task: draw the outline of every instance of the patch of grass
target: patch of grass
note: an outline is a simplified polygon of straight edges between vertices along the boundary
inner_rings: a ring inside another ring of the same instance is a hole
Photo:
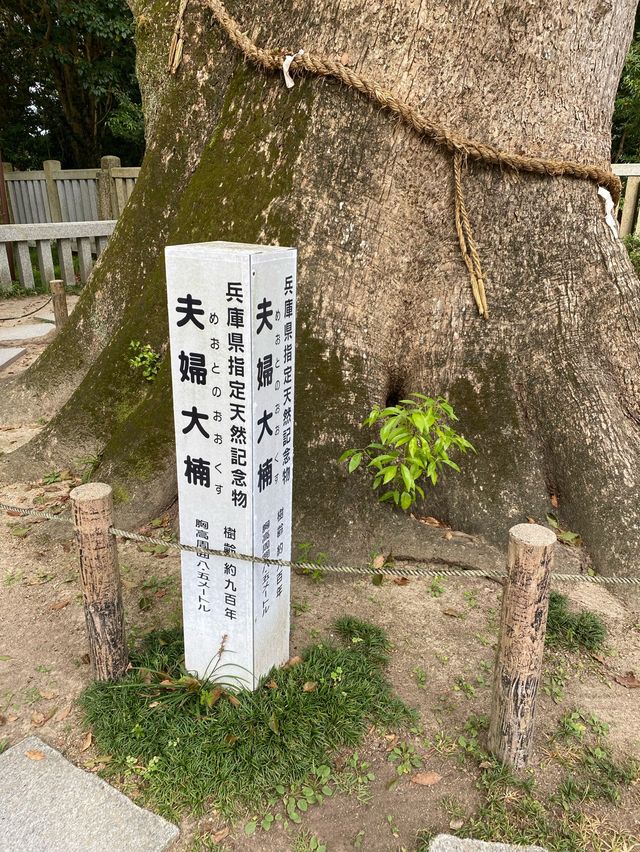
[[[549,646],[562,647],[572,650],[581,649],[589,651],[599,650],[603,647],[606,639],[606,629],[600,617],[587,609],[576,612],[569,611],[567,597],[555,591],[551,591],[550,596],[546,635],[546,642]]]
[[[339,747],[357,746],[372,723],[386,727],[404,726],[413,720],[414,714],[394,696],[383,672],[388,643],[382,630],[352,618],[342,618],[335,627],[347,647],[321,644],[310,647],[296,666],[272,670],[255,692],[228,693],[220,684],[200,682],[184,671],[184,649],[180,630],[156,632],[147,637],[139,651],[131,655],[133,670],[119,683],[94,683],[80,699],[100,752],[113,758],[104,770],[168,817],[177,817],[183,809],[202,814],[206,804],[229,816],[245,805],[253,807],[280,788],[300,783],[320,765],[327,763]]]
[[[7,738],[0,738],[0,754],[1,754],[9,748],[9,739]]]
[[[484,801],[474,815],[469,816],[452,800],[443,800],[442,805],[446,814],[462,823],[453,833],[480,840],[527,845],[539,845],[553,852],[575,852],[579,850],[632,850],[639,841],[580,807],[588,802],[607,802],[616,804],[620,799],[622,789],[635,783],[640,776],[640,764],[631,759],[616,760],[606,742],[607,726],[593,715],[575,709],[564,715],[550,740],[548,751],[551,760],[565,770],[551,794],[538,790],[534,773],[516,774],[487,753],[481,744],[482,733],[489,723],[485,717],[470,717],[457,741],[461,756],[474,762],[481,771],[476,785]],[[425,850],[430,831],[419,834],[418,849]]]

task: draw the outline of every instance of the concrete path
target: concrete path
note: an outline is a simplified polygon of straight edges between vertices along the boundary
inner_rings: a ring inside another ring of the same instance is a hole
[[[448,835],[440,834],[431,841],[429,848],[429,852],[547,852],[542,847],[534,846],[517,846],[491,842],[486,842],[470,839],[464,839]]]
[[[0,852],[116,852],[159,852],[169,848],[178,837],[178,828],[165,820],[137,806],[121,793],[97,777],[78,768],[36,737],[29,737],[0,756]]]

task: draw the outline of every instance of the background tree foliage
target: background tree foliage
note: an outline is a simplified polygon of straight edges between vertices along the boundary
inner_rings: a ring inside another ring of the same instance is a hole
[[[104,153],[120,156],[124,165],[139,165],[144,152],[144,138],[140,94],[135,74],[134,20],[124,0],[7,0],[0,10],[0,149],[5,160],[20,168],[37,168],[47,158],[61,159],[64,167],[95,167]]]
[[[616,99],[612,131],[612,162],[640,162],[640,13],[637,12],[634,38],[627,56]]]

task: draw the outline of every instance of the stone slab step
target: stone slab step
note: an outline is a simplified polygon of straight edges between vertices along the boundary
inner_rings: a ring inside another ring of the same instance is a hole
[[[538,846],[519,846],[500,843],[487,842],[471,839],[466,839],[442,834],[435,837],[431,842],[429,848],[429,852],[546,852],[546,850]]]
[[[10,347],[6,348],[0,348],[0,370],[8,366],[20,357],[26,351],[24,348],[14,347]]]
[[[37,737],[29,737],[0,755],[0,851],[5,852],[119,852],[160,852],[171,847],[180,832],[177,827],[154,814],[137,806],[121,793],[97,777],[76,767]]]

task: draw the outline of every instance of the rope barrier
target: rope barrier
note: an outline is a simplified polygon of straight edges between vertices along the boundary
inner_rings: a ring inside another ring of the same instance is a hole
[[[419,111],[371,78],[357,72],[338,61],[318,56],[305,50],[296,53],[262,49],[244,33],[235,19],[230,16],[221,0],[204,0],[220,27],[234,46],[251,62],[267,71],[282,73],[285,60],[287,72],[304,71],[316,76],[330,77],[374,101],[384,109],[397,115],[423,139],[427,139],[452,154],[453,164],[456,228],[463,258],[468,269],[473,295],[480,315],[487,318],[487,304],[481,262],[464,202],[461,174],[463,160],[467,158],[490,166],[507,167],[517,172],[525,172],[552,177],[570,177],[593,182],[609,190],[615,205],[619,200],[621,189],[620,178],[607,169],[574,161],[514,154],[458,134]],[[169,53],[169,69],[172,74],[176,73],[182,61],[184,41],[184,21],[188,0],[181,0]]]
[[[43,309],[51,302],[53,297],[50,297],[44,304],[31,311],[25,313],[19,316],[13,317],[0,317],[0,322],[15,320],[19,320],[32,315],[38,312]]]
[[[399,578],[471,577],[502,580],[508,577],[505,570],[481,569],[470,567],[449,568],[450,564],[460,565],[459,561],[449,563],[444,559],[435,557],[426,561],[444,567],[436,568],[428,568],[421,566],[396,568],[391,566],[384,566],[380,568],[369,566],[352,566],[337,564],[275,559],[209,548],[198,547],[148,536],[110,526],[109,532],[115,537],[140,543],[162,546],[175,551],[190,552],[205,556],[212,556],[279,567],[287,567],[303,571],[351,575],[378,576],[382,575]],[[640,577],[628,577],[616,575],[605,576],[597,575],[556,573],[552,572],[551,578],[558,582],[584,582],[600,585],[640,585]],[[72,524],[71,519],[52,513],[25,507],[18,507],[0,502],[0,509],[28,516]]]

